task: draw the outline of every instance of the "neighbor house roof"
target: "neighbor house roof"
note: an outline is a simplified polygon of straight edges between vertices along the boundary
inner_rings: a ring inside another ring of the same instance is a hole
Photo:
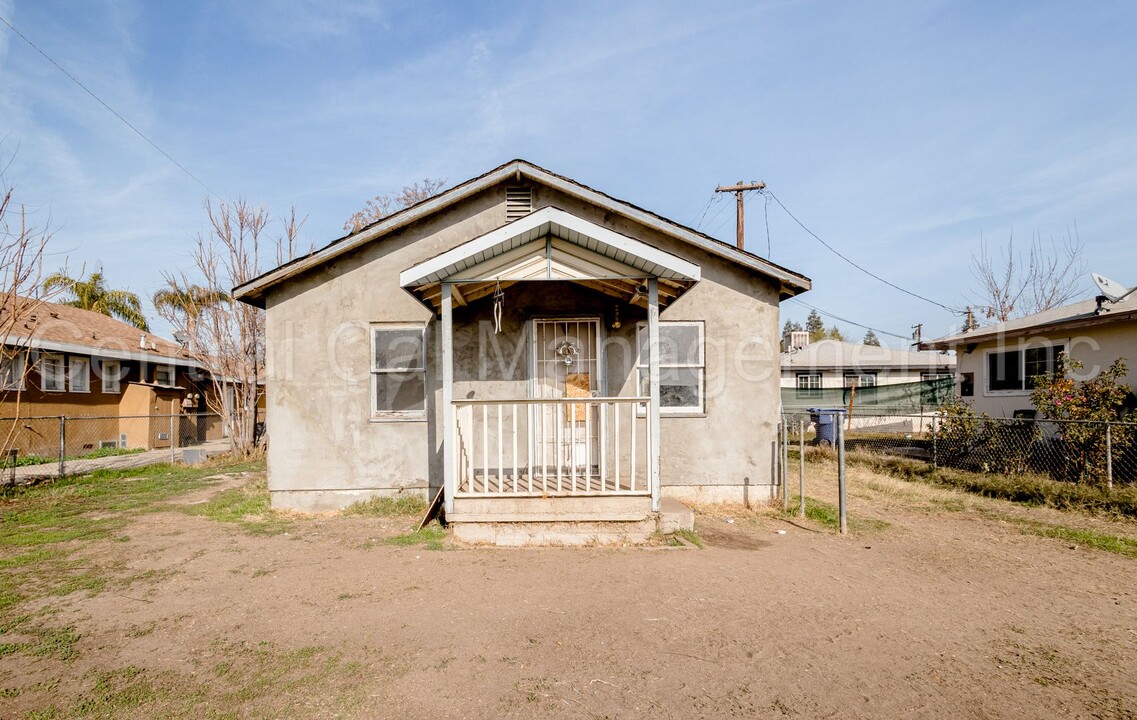
[[[746,251],[624,201],[612,197],[569,178],[554,173],[524,160],[516,159],[421,202],[395,213],[359,230],[334,241],[323,248],[284,264],[233,289],[234,298],[263,308],[265,291],[283,282],[465,199],[501,182],[526,179],[540,183],[685,242],[749,270],[766,275],[780,282],[780,295],[790,297],[811,288],[811,281],[806,277]]]
[[[973,330],[960,332],[922,343],[920,347],[930,349],[949,349],[953,347],[998,338],[1017,337],[1037,332],[1061,332],[1069,329],[1084,328],[1137,319],[1137,292],[1117,303],[1103,302],[1099,312],[1096,299],[1084,300],[1019,318],[977,328]]]
[[[4,340],[4,344],[48,351],[91,355],[110,359],[139,360],[199,368],[199,363],[190,358],[182,346],[99,313],[54,303],[28,301],[24,299],[19,303],[21,307],[28,308],[23,319]],[[11,312],[10,306],[5,306],[0,312]]]
[[[955,368],[955,357],[939,353],[894,349],[882,346],[874,346],[827,339],[811,343],[802,349],[781,353],[781,366],[783,370],[815,369],[822,370],[919,369],[923,370]]]

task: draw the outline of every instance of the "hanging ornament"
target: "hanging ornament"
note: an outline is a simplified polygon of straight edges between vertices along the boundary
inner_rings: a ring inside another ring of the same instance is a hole
[[[556,351],[558,355],[562,358],[562,361],[565,365],[570,367],[575,364],[576,358],[578,351],[577,347],[570,341],[564,340],[558,347]]]
[[[609,327],[613,330],[618,330],[621,326],[620,316],[619,311],[619,306],[617,303],[614,307],[614,317],[613,321]]]
[[[498,281],[493,296],[493,317],[495,330],[495,334],[500,334],[503,309],[504,305],[504,293]]]

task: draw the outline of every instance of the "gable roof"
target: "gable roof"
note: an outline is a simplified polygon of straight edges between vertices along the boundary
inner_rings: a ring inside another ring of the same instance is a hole
[[[111,359],[139,360],[199,368],[199,363],[191,358],[182,346],[100,313],[54,303],[29,301],[31,309],[24,323],[17,327],[13,336],[5,338],[5,343],[44,351],[82,354]],[[142,347],[144,337],[146,348]]]
[[[781,353],[781,366],[783,370],[828,369],[862,370],[867,369],[923,369],[954,368],[956,358],[945,354],[897,349],[827,339],[811,343],[805,347],[795,351],[789,351]]]
[[[780,295],[785,299],[812,288],[809,278],[724,242],[624,201],[618,199],[521,159],[515,159],[426,200],[404,209],[332,242],[320,249],[284,264],[233,289],[234,298],[263,308],[265,294],[269,289],[309,270],[319,266],[506,180],[519,181],[523,178],[545,185],[685,242],[746,269],[768,276],[781,283]]]
[[[1099,313],[1096,299],[1089,299],[1047,310],[1027,316],[952,334],[920,344],[921,348],[949,349],[955,346],[980,342],[990,339],[1022,336],[1034,332],[1048,331],[1052,332],[1137,320],[1137,293],[1115,303],[1104,302]]]

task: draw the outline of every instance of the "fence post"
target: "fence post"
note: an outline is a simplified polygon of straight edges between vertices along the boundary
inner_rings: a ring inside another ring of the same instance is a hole
[[[60,416],[59,435],[59,468],[58,475],[62,478],[65,474],[65,454],[66,432],[66,416]]]
[[[175,417],[172,413],[169,417],[169,430],[170,452],[170,464],[172,465],[176,464],[176,445],[174,432],[175,428]]]
[[[784,417],[781,426],[781,441],[782,446],[781,463],[781,472],[780,477],[782,488],[782,507],[783,511],[788,511],[788,482],[787,484],[788,473],[787,469],[788,463],[788,419]]]
[[[838,446],[837,450],[838,458],[839,512],[839,528],[840,534],[845,535],[847,531],[846,477],[845,438],[844,423],[840,422],[839,414],[836,425]]]
[[[1107,489],[1112,490],[1113,482],[1112,455],[1111,423],[1107,420],[1105,428],[1106,456],[1106,479]]]
[[[932,462],[933,468],[938,468],[938,458],[937,433],[938,415],[933,415],[932,420]]]
[[[799,512],[799,516],[805,518],[805,484],[804,473],[805,465],[804,454],[805,450],[804,443],[804,421],[799,418]]]

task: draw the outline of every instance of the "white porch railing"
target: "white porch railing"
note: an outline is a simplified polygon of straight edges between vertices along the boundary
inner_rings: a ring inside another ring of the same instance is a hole
[[[455,496],[576,496],[651,495],[649,397],[596,397],[576,398],[497,400],[453,400],[456,436],[450,449],[455,453]]]

